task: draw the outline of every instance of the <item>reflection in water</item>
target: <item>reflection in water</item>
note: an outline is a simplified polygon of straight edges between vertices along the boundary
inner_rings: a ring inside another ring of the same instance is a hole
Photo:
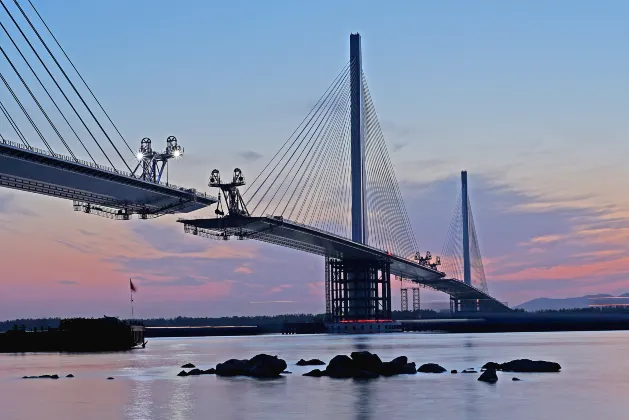
[[[371,413],[371,402],[372,398],[371,393],[371,380],[352,380],[353,382],[354,394],[355,416],[356,420],[368,420],[372,418]],[[370,347],[370,336],[366,335],[360,335],[354,337],[353,347],[355,351],[369,351]]]
[[[125,411],[127,417],[140,420],[149,420],[154,418],[152,410],[153,405],[150,384],[150,382],[145,380],[132,381],[132,385],[130,406]]]
[[[171,397],[169,401],[168,408],[170,412],[169,419],[178,420],[185,420],[191,418],[191,413],[193,406],[191,400],[190,391],[191,381],[179,381],[175,379]]]

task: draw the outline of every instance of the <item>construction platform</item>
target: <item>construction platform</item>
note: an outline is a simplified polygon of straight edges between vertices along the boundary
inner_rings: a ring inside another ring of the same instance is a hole
[[[216,197],[170,184],[154,182],[137,178],[130,174],[107,167],[57,154],[53,154],[37,148],[29,148],[21,144],[5,140],[0,140],[0,186],[25,191],[72,200],[75,202],[75,209],[87,212],[100,212],[105,214],[120,215],[122,219],[131,214],[137,214],[142,217],[176,213],[188,213],[217,203]]]

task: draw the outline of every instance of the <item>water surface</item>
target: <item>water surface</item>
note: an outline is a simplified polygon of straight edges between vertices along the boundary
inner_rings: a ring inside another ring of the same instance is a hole
[[[0,355],[0,418],[4,420],[23,419],[227,419],[336,419],[443,419],[589,419],[626,418],[629,411],[629,332],[566,332],[561,333],[455,334],[423,334],[409,333],[354,336],[311,335],[150,339],[146,349],[129,352],[90,355],[49,353]],[[487,361],[506,361],[517,358],[545,359],[560,362],[564,369],[558,374],[521,374],[499,373],[499,382],[494,385],[478,382],[476,374],[418,374],[364,381],[301,377],[310,368],[293,365],[299,358],[319,358],[327,362],[333,355],[368,349],[386,361],[404,354],[417,363],[436,362],[448,369],[480,368]],[[277,380],[258,380],[250,378],[222,378],[211,375],[196,377],[175,377],[183,363],[190,362],[206,369],[230,358],[248,358],[258,353],[275,354],[285,359],[293,373]],[[22,375],[54,374],[62,376],[72,372],[76,378],[23,380]],[[521,378],[522,382],[511,382],[513,375]]]

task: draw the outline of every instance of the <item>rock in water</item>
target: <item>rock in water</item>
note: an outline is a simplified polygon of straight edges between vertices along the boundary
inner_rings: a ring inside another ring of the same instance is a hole
[[[66,375],[66,378],[74,378],[74,375],[73,374],[70,374]]]
[[[191,363],[187,363],[183,365],[182,364],[181,368],[189,369],[197,367],[193,364]]]
[[[211,368],[209,369],[200,371],[203,373],[200,373],[205,375],[208,374],[215,374],[216,372],[215,368]]]
[[[494,362],[489,362],[482,366],[481,370],[485,370],[490,368],[496,370],[501,370],[501,364]]]
[[[380,373],[382,366],[382,362],[377,354],[373,354],[367,351],[363,351],[359,352],[351,352],[351,358],[354,362],[354,366],[356,370],[369,372]]]
[[[202,374],[202,371],[200,369],[196,368],[191,370],[187,373],[187,376],[197,376]]]
[[[417,372],[416,364],[413,362],[406,364],[400,373],[403,374],[416,374]]]
[[[183,377],[188,376],[188,373],[184,370],[180,371],[177,375],[179,377]]]
[[[461,372],[463,373],[478,373],[475,369],[471,368],[473,369],[466,369]]]
[[[330,361],[325,371],[325,374],[333,378],[349,378],[353,376],[356,371],[354,360],[349,357],[345,355],[337,355]]]
[[[519,378],[515,377],[514,378],[513,376],[512,381],[521,381]]]
[[[114,378],[112,377],[108,377],[105,379],[110,380],[114,380]]]
[[[249,360],[230,359],[223,363],[219,363],[216,367],[216,374],[219,376],[228,376],[249,375]]]
[[[513,372],[559,372],[561,368],[560,364],[554,362],[544,361],[535,361],[527,359],[518,359],[502,364],[500,368],[504,371]]]
[[[452,375],[453,374],[457,374],[459,372],[456,370],[451,370]]]
[[[325,365],[325,362],[322,361],[318,359],[312,359],[308,360],[300,359],[296,364],[296,365],[301,366],[308,366]]]
[[[498,381],[498,378],[495,369],[488,368],[482,373],[478,379],[478,381],[481,381],[490,383],[494,383]]]
[[[325,375],[324,372],[319,369],[315,369],[302,375],[303,376],[317,377],[321,377]]]
[[[389,362],[383,362],[381,366],[380,374],[387,376],[397,375],[399,374],[408,373],[409,365],[407,356],[399,356]]]
[[[428,363],[420,366],[417,371],[423,373],[441,373],[446,372],[446,369],[439,365],[434,363]]]
[[[250,376],[261,378],[266,378],[279,377],[284,370],[286,370],[287,366],[286,362],[282,359],[280,359],[276,356],[272,356],[264,354],[259,354],[250,359],[249,364],[250,365],[249,372]]]

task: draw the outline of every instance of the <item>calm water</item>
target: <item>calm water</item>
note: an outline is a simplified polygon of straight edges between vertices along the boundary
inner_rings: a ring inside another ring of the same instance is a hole
[[[124,353],[89,355],[33,354],[0,355],[0,419],[235,419],[444,419],[627,419],[629,407],[629,332],[570,333],[440,335],[436,334],[388,334],[369,336],[277,336],[171,339],[150,339],[146,349]],[[384,361],[403,354],[416,363],[438,362],[448,369],[480,368],[486,361],[503,361],[525,357],[559,361],[564,370],[557,374],[517,374],[522,382],[511,382],[512,374],[499,374],[499,383],[492,385],[478,382],[475,374],[421,374],[378,379],[368,382],[301,377],[310,367],[301,368],[293,364],[299,359],[316,357],[327,361],[336,354],[350,352],[357,349],[365,349],[379,354]],[[230,358],[247,358],[262,352],[276,354],[285,359],[292,374],[277,380],[262,380],[208,376],[179,378],[175,376],[183,363],[192,362],[204,369]],[[23,375],[74,373],[75,378],[22,380]],[[106,380],[106,376],[115,376],[115,381]]]

